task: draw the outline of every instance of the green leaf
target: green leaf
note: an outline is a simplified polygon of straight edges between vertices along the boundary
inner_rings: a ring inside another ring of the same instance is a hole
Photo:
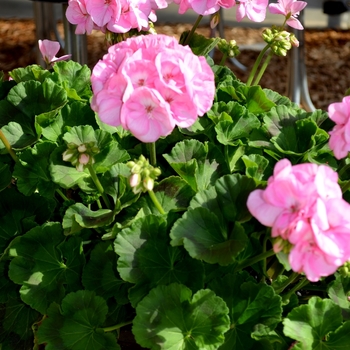
[[[334,334],[331,339],[332,341],[329,345],[327,339],[329,333],[337,330],[342,324],[341,308],[331,300],[327,299],[322,299],[318,297],[312,297],[309,301],[307,305],[302,305],[296,308],[287,315],[283,322],[285,335],[300,342],[299,349],[306,350],[318,350],[325,349],[329,350],[342,349],[346,349],[350,342],[349,323],[348,323],[342,327],[346,327],[347,333],[340,329],[338,330],[339,338]],[[333,342],[338,343],[337,347],[330,346]]]
[[[2,127],[2,131],[5,137],[11,146],[15,150],[21,150],[34,144],[38,139],[38,135],[34,134],[32,130],[25,130],[23,126],[16,122],[9,122],[8,124]],[[0,139],[0,149],[1,153],[8,153],[4,145]]]
[[[218,263],[221,265],[227,265],[235,262],[235,258],[245,247],[248,241],[247,237],[242,226],[237,223],[231,231],[227,233],[227,228],[223,227],[217,216],[206,208],[199,207],[186,212],[181,219],[176,221],[170,232],[171,241],[171,245],[176,246],[183,244],[185,248],[193,258],[203,260],[211,264]]]
[[[82,125],[91,125],[94,129],[98,128],[95,117],[95,114],[92,110],[90,106],[87,102],[75,101],[65,105],[59,112],[57,116],[54,121],[45,127],[42,128],[42,133],[45,138],[54,142],[61,138],[62,136],[70,127]]]
[[[268,167],[269,161],[265,157],[258,154],[252,154],[250,155],[246,155],[242,156],[242,159],[246,167],[246,175],[258,181],[260,181],[264,179],[266,179],[266,175],[264,173],[267,167]]]
[[[205,189],[211,184],[213,184],[220,174],[220,161],[217,159],[222,156],[216,148],[209,149],[208,143],[204,144],[196,140],[192,139],[190,140],[185,140],[177,143],[172,150],[170,154],[163,154],[164,157],[175,171],[189,184],[194,191],[197,191]]]
[[[195,55],[200,56],[205,56],[209,54],[215,47],[220,40],[220,38],[208,38],[204,36],[194,32],[189,43],[188,44]],[[182,33],[181,37],[180,42],[184,43],[181,40],[184,40],[189,33],[189,31],[186,31]]]
[[[59,111],[67,102],[67,96],[63,88],[54,83],[52,80],[46,79],[42,84],[36,81],[31,81],[21,82],[12,88],[7,97],[8,101],[14,105],[14,106],[28,117],[31,118],[35,117],[39,125],[44,126],[53,121]]]
[[[217,180],[215,184],[215,188],[218,195],[218,202],[221,209],[227,221],[238,221],[242,222],[246,221],[252,217],[248,210],[246,206],[247,199],[250,193],[256,188],[255,181],[245,176],[243,176],[236,174],[232,175],[226,175]]]
[[[285,154],[302,155],[310,149],[315,145],[314,135],[316,134],[317,130],[317,125],[313,120],[309,119],[304,119],[302,120],[297,120],[294,125],[287,126],[282,129],[280,134],[276,136],[271,138],[271,141],[274,145],[281,153]]]
[[[93,182],[89,173],[88,169],[84,169],[84,171],[79,171],[73,166],[70,163],[63,161],[62,155],[67,148],[64,144],[61,146],[56,148],[52,153],[50,157],[50,161],[49,170],[53,181],[61,187],[67,189],[71,188],[78,185],[82,189],[88,192],[93,192],[97,190]]]
[[[53,70],[58,74],[60,82],[65,89],[69,98],[72,99],[79,100],[84,99],[88,100],[92,95],[90,78],[91,72],[87,65],[82,66],[78,63],[71,60],[69,61],[62,61],[58,62],[53,66]]]
[[[1,192],[0,211],[0,252],[2,253],[13,238],[22,234],[28,229],[34,226],[43,224],[45,222],[49,219],[56,205],[53,200],[46,199],[37,194],[27,197],[20,193],[14,188],[8,188]]]
[[[52,74],[47,70],[38,65],[34,64],[26,67],[22,67],[12,70],[9,74],[14,81],[18,83],[32,80],[42,82],[48,77]]]
[[[335,280],[330,283],[328,287],[328,295],[335,303],[341,307],[343,316],[344,319],[349,320],[350,318],[350,302],[348,298],[350,291],[350,277],[344,277],[338,274]]]
[[[154,192],[158,200],[165,212],[176,211],[184,211],[188,207],[189,203],[193,196],[194,192],[188,184],[183,180],[180,177],[172,176],[162,180],[159,184],[154,187]],[[142,210],[145,214],[149,214],[160,215],[159,210],[155,206],[153,202],[149,196],[143,196],[137,203]]]
[[[77,350],[119,350],[120,348],[116,341],[115,336],[111,333],[105,333],[101,327],[105,320],[108,310],[106,302],[102,297],[96,296],[94,292],[81,290],[67,295],[62,301],[61,307],[54,302],[48,310],[47,317],[40,326],[38,332],[38,341],[40,345],[46,343],[45,349],[50,350],[64,349]]]
[[[260,122],[257,117],[253,114],[245,110],[245,113],[238,114],[234,114],[233,122],[226,121],[222,121],[217,124],[215,128],[217,134],[217,138],[219,142],[225,145],[229,145],[236,146],[236,140],[241,138],[248,137],[250,132],[254,129],[260,127]]]
[[[250,112],[255,114],[259,114],[270,111],[273,106],[274,108],[275,104],[273,101],[269,100],[264,91],[260,86],[252,86],[248,88],[245,87],[244,92],[246,99],[246,104],[249,111]]]
[[[18,189],[24,194],[28,196],[37,191],[43,196],[49,198],[54,196],[54,192],[57,187],[52,181],[49,171],[49,158],[52,152],[57,146],[56,144],[49,141],[45,141],[36,144],[33,148],[26,149],[25,151],[20,154],[19,161],[15,166],[13,175],[17,178]]]
[[[94,291],[97,295],[101,296],[106,300],[112,297],[117,297],[121,286],[126,283],[120,279],[115,268],[117,257],[113,249],[111,242],[100,242],[92,250],[89,262],[86,265],[83,270],[82,280],[84,287],[88,290]]]
[[[84,228],[94,228],[106,226],[110,225],[113,221],[116,214],[114,211],[107,209],[99,209],[95,211],[91,210],[81,203],[76,203],[69,207],[66,212],[63,218],[62,226],[64,230],[64,234],[67,235],[73,234],[79,232]]]
[[[197,290],[203,286],[204,273],[202,264],[195,260],[191,259],[181,247],[171,247],[169,243],[169,238],[165,221],[162,217],[150,215],[137,219],[130,228],[126,228],[119,232],[115,241],[115,251],[119,256],[117,268],[123,280],[136,284],[135,288],[131,297],[131,301],[134,306],[148,293],[150,289],[160,284],[168,284],[174,282],[180,282],[185,284],[193,290]]]
[[[215,295],[211,290],[200,290],[192,296],[191,290],[182,285],[174,283],[168,286],[159,286],[153,289],[138,305],[136,309],[136,315],[133,325],[133,332],[137,341],[141,346],[153,349],[189,350],[198,349],[215,350],[224,342],[224,334],[229,328],[229,320],[227,307],[223,300]]]
[[[9,164],[7,164],[0,162],[0,191],[4,190],[11,182],[12,180],[12,175]]]
[[[38,312],[29,307],[19,300],[12,297],[6,304],[4,319],[2,325],[5,331],[16,333],[21,336],[22,339],[26,339],[31,338],[33,334],[32,329],[33,323],[38,321],[43,317]]]
[[[282,301],[280,296],[276,295],[272,287],[265,284],[258,284],[246,271],[238,274],[229,274],[222,278],[217,279],[209,283],[209,287],[219,296],[223,298],[228,306],[230,311],[231,327],[230,331],[226,334],[225,344],[219,350],[246,350],[255,349],[258,340],[264,339],[280,322],[282,318]]]
[[[11,247],[10,255],[13,256],[9,269],[9,276],[13,282],[22,285],[20,291],[22,300],[40,313],[45,314],[50,303],[54,301],[59,302],[65,294],[65,289],[70,287],[79,286],[80,279],[81,267],[84,262],[84,257],[81,250],[81,241],[74,237],[71,241],[65,242],[60,223],[47,223],[40,227],[36,227],[29,231],[18,239]],[[75,260],[78,255],[79,259]]]

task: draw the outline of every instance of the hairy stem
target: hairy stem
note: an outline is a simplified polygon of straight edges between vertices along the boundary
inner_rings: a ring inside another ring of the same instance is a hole
[[[127,322],[123,322],[113,326],[103,328],[104,332],[109,332],[120,329],[120,328],[130,324],[132,324],[133,321],[125,321]]]
[[[150,158],[150,163],[152,166],[156,166],[157,162],[156,153],[156,143],[154,142],[150,143],[148,143],[149,152]]]
[[[270,47],[270,44],[267,44],[264,48],[260,53],[253,67],[249,76],[246,84],[247,86],[251,86],[251,84],[259,66],[261,62],[263,57]]]
[[[0,128],[0,139],[3,143],[6,149],[14,161],[17,162],[19,161],[17,156],[13,149],[12,148],[6,137]]]
[[[275,255],[275,253],[272,248],[271,250],[264,252],[261,253],[252,258],[246,260],[241,263],[236,267],[235,272],[239,271],[254,264],[258,262],[274,255]]]
[[[154,190],[150,190],[149,192],[148,190],[148,193],[151,199],[158,210],[162,215],[166,214],[163,208],[156,197],[154,192],[152,191]]]
[[[104,191],[104,189],[99,180],[94,169],[93,168],[91,164],[88,164],[87,167],[90,173],[92,179],[98,191],[101,195],[104,201],[107,208],[110,209],[111,209],[111,205],[109,200],[107,196]]]
[[[203,17],[203,15],[199,15],[195,23],[191,29],[191,30],[184,39],[182,43],[180,44],[184,45],[188,45],[189,44],[194,33]]]
[[[274,53],[271,51],[268,55],[260,69],[260,70],[253,83],[253,85],[258,85],[262,77],[266,70]]]

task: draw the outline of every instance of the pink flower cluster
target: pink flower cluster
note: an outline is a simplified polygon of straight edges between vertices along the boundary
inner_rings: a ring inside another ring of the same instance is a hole
[[[327,166],[308,163],[293,166],[286,158],[276,164],[273,175],[269,178],[267,188],[263,190],[255,190],[248,197],[247,205],[250,212],[255,217],[264,225],[272,228],[272,237],[276,238],[274,246],[275,252],[281,251],[282,246],[290,246],[289,261],[292,269],[299,273],[303,272],[310,281],[318,281],[321,277],[333,274],[337,269],[350,259],[350,205],[342,197],[342,193],[337,181],[338,177],[337,173]]]
[[[93,94],[91,105],[103,122],[113,126],[121,125],[125,129],[130,131],[135,137],[144,142],[154,142],[160,137],[169,135],[176,125],[186,128],[192,125],[196,120],[198,116],[202,116],[211,108],[215,92],[214,74],[204,58],[194,55],[189,47],[178,44],[175,38],[162,35],[148,35],[134,37],[110,47],[107,54],[94,67],[91,78]]]
[[[149,28],[149,20],[156,21],[155,9],[164,8],[168,6],[167,0],[69,0],[66,12],[66,17],[70,23],[77,25],[75,33],[78,34],[91,33],[93,29],[104,31],[108,30],[115,33],[125,33],[132,29],[136,28],[140,31]]]
[[[337,159],[341,159],[347,157],[350,150],[350,96],[345,96],[341,102],[330,104],[328,108],[329,118],[335,122],[336,124],[330,134],[329,146],[333,151],[334,155]]]

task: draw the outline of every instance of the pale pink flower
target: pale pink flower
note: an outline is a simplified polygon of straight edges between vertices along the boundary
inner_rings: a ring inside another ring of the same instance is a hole
[[[189,47],[185,47],[179,44],[175,38],[162,35],[147,35],[130,38],[109,48],[108,53],[98,63],[94,68],[91,76],[93,95],[91,106],[103,122],[114,126],[121,125],[141,141],[148,142],[170,134],[176,125],[180,127],[189,127],[195,122],[198,116],[202,116],[211,108],[215,93],[215,87],[214,74],[204,58],[194,55]]]
[[[174,0],[173,2],[179,5],[179,13],[182,14],[186,12],[187,10],[191,9],[198,14],[203,15],[209,15],[219,11],[220,7],[226,8],[230,8],[235,5],[235,1],[231,0]]]
[[[169,135],[172,131],[175,125],[171,117],[169,105],[165,102],[161,96],[156,90],[145,87],[140,87],[135,89],[128,99],[123,105],[121,122],[124,129],[129,130],[137,138],[143,142],[154,142],[160,138],[160,137]]]
[[[297,18],[297,17],[302,9],[303,10],[306,6],[307,2],[303,1],[291,0],[278,0],[278,4],[271,4],[269,5],[269,9],[270,13],[275,14],[281,14],[285,16],[286,18],[286,22],[289,26],[299,30],[305,29]]]
[[[246,15],[250,20],[251,20],[255,22],[261,22],[265,20],[266,15],[266,11],[268,4],[268,0],[240,0],[237,9],[236,14],[236,18],[239,23]]]
[[[59,52],[60,48],[60,46],[59,42],[55,41],[48,40],[44,39],[46,40],[38,40],[39,48],[40,51],[44,60],[47,65],[51,65],[56,62],[70,59],[71,58],[71,54],[66,55],[59,57],[54,56]]]
[[[111,21],[115,22],[119,20],[121,9],[121,5],[119,1],[113,0],[88,0],[86,3],[87,10],[91,17],[93,21],[97,26],[102,27],[106,25]]]
[[[297,272],[304,272],[309,280],[316,281],[321,277],[334,273],[340,266],[350,259],[350,205],[343,200],[337,174],[330,168],[326,166],[307,163],[293,166],[288,160],[284,159],[276,164],[273,175],[269,178],[266,190],[255,190],[248,197],[247,206],[252,215],[260,221],[265,226],[272,227],[271,236],[275,238],[281,238],[286,241],[292,246],[289,256],[289,261],[293,270]],[[273,248],[277,252],[282,249],[284,245],[278,239]]]
[[[86,34],[84,33],[90,34],[94,28],[94,23],[90,15],[87,11],[86,6],[86,0],[69,0],[68,6],[66,12],[66,17],[68,21],[72,24],[77,25],[76,27],[75,34]]]
[[[337,159],[341,159],[347,157],[350,150],[350,96],[347,96],[342,99],[342,102],[334,103],[329,105],[328,110],[329,118],[334,121],[336,125],[334,126],[333,130],[329,132],[330,135],[329,146]]]

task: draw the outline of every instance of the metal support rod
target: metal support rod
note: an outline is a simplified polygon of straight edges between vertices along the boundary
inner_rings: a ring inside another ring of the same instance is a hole
[[[68,4],[62,4],[63,16],[63,21],[65,37],[65,42],[64,49],[66,54],[72,54],[72,60],[76,61],[83,65],[83,64],[87,64],[87,39],[85,34],[81,35],[75,34],[75,30],[76,26],[68,22],[65,15]]]
[[[219,13],[219,19],[220,19],[218,24],[217,27],[211,29],[210,35],[212,39],[213,38],[216,36],[216,31],[218,30],[220,38],[226,39],[225,38],[224,26],[224,22],[223,11],[221,7],[220,6]],[[238,68],[243,71],[247,71],[247,67],[245,66],[234,57],[231,57],[229,58],[232,64]],[[213,57],[215,48],[213,49],[210,54],[210,57]]]
[[[312,112],[316,109],[313,104],[310,97],[308,85],[306,69],[305,60],[305,44],[304,31],[300,30],[297,30],[293,28],[292,31],[300,43],[298,48],[293,47],[290,54],[289,59],[289,70],[287,91],[287,95],[290,99],[292,101],[303,106],[305,110]],[[303,24],[303,19],[304,15],[302,11],[299,16],[299,21]]]

